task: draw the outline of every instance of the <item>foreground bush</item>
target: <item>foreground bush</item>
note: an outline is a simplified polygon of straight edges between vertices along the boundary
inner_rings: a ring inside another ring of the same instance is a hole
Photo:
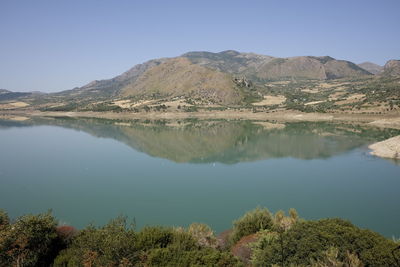
[[[229,253],[219,251],[215,249],[202,247],[195,238],[187,232],[165,227],[145,227],[139,232],[135,232],[133,227],[127,227],[125,219],[119,218],[100,228],[89,227],[81,231],[77,236],[73,238],[71,245],[65,250],[61,252],[54,262],[54,266],[146,266],[240,266],[240,262]]]
[[[253,210],[248,212],[242,217],[237,220],[233,224],[233,231],[231,235],[231,243],[233,244],[240,240],[243,237],[252,234],[256,233],[261,230],[271,229],[273,226],[273,217],[269,210],[265,208],[261,208],[257,207],[257,208]]]
[[[313,267],[323,267],[327,266],[338,267],[364,267],[364,265],[359,259],[357,255],[352,253],[346,252],[345,258],[344,260],[340,260],[338,256],[339,256],[339,249],[334,247],[332,247],[323,253],[324,254],[322,258],[317,261],[314,262],[310,265]]]
[[[159,227],[146,227],[138,233],[138,240],[137,247],[140,252],[141,260],[138,264],[138,266],[242,266],[239,260],[237,259],[231,254],[227,252],[222,252],[216,249],[210,247],[206,247],[208,243],[202,243],[204,240],[202,235],[193,235],[189,232],[198,226],[189,227],[189,231],[182,231],[178,229]],[[201,229],[209,229],[209,226]]]
[[[295,210],[291,210],[287,217],[282,210],[273,215],[266,209],[257,208],[234,222],[231,240],[241,240],[233,243],[230,250],[218,248],[215,236],[210,227],[204,224],[194,223],[187,228],[153,227],[145,227],[140,231],[136,231],[132,225],[128,225],[125,218],[120,217],[101,227],[90,226],[79,231],[70,226],[57,226],[57,222],[51,214],[27,215],[19,218],[13,222],[5,212],[0,211],[0,266],[19,266],[92,267],[96,266],[119,267],[135,266],[139,267],[152,266],[241,266],[251,264],[255,266],[298,266],[327,267],[399,266],[400,252],[399,244],[371,231],[361,229],[342,219],[325,219],[317,221],[306,221],[299,219]],[[241,261],[233,255],[240,257]]]
[[[187,232],[196,240],[197,240],[198,245],[205,247],[217,248],[218,247],[218,243],[213,231],[208,225],[200,223],[193,223],[188,227]]]
[[[140,259],[136,246],[137,235],[132,227],[128,227],[125,218],[119,217],[108,224],[100,228],[95,228],[94,226],[90,226],[80,232],[72,239],[69,247],[61,252],[55,260],[54,266],[118,266],[119,264],[129,266]]]
[[[9,219],[8,215],[5,211],[1,210],[0,211],[0,230],[3,225],[4,227],[9,224]]]
[[[253,259],[254,266],[268,266],[273,264],[286,265],[292,264],[303,265],[310,265],[318,261],[324,261],[326,258],[326,252],[332,247],[338,248],[338,253],[337,257],[338,261],[346,262],[348,254],[356,255],[365,266],[396,266],[396,260],[392,253],[396,246],[395,242],[387,239],[380,235],[369,230],[364,230],[359,228],[344,220],[338,219],[323,219],[325,220],[299,222],[286,232],[280,235],[271,235],[271,233],[265,233],[266,237],[259,242],[254,250]]]
[[[172,267],[179,266],[221,266],[225,267],[232,266],[242,266],[244,265],[240,262],[228,252],[222,252],[214,249],[208,248],[204,248],[196,250],[179,250],[172,246],[162,249],[157,249],[151,250],[147,256],[146,265],[144,266],[168,266]]]
[[[49,213],[36,215],[28,215],[18,218],[15,223],[11,224],[8,221],[8,217],[4,216],[4,212],[0,214],[1,219],[0,232],[0,266],[48,266],[53,260],[55,256],[62,247],[62,244],[56,232],[56,227],[57,223],[53,216]]]

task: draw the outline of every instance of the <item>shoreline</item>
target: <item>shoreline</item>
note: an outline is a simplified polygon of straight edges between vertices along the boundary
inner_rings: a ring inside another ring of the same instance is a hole
[[[400,134],[399,136],[393,137],[380,142],[376,142],[376,143],[370,145],[368,148],[372,150],[369,154],[379,157],[389,159],[400,160]]]
[[[384,128],[400,129],[400,114],[385,114],[381,115],[375,114],[359,114],[337,113],[307,113],[295,111],[279,111],[266,113],[262,112],[253,113],[252,111],[211,111],[189,112],[141,112],[137,113],[119,112],[93,112],[89,111],[85,112],[43,112],[35,110],[8,110],[6,111],[0,111],[0,118],[5,118],[17,120],[23,120],[32,117],[49,117],[98,118],[120,120],[131,120],[140,119],[163,120],[196,119],[206,120],[211,119],[244,120],[267,121],[290,122],[299,122],[303,121],[316,122],[320,121],[325,122],[329,121],[334,122],[350,122],[359,123]]]

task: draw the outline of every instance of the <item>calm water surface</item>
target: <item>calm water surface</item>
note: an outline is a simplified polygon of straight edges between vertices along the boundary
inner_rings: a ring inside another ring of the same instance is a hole
[[[60,119],[44,118],[19,122],[0,120],[0,208],[4,209],[13,217],[28,213],[38,213],[51,209],[59,221],[81,228],[92,222],[100,225],[121,214],[135,220],[139,228],[145,225],[176,225],[185,226],[193,222],[205,222],[218,232],[231,227],[231,222],[245,212],[258,206],[265,206],[274,212],[280,209],[296,208],[302,218],[317,219],[327,217],[342,217],[350,220],[358,226],[372,229],[389,237],[400,237],[400,166],[393,162],[368,155],[367,144],[400,134],[397,130],[382,130],[351,125],[341,125],[326,123],[295,123],[277,124],[262,122],[194,121],[121,122],[89,119]]]

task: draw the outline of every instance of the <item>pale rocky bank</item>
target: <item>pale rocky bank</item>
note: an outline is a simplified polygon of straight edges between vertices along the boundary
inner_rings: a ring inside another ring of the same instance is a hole
[[[385,158],[400,159],[400,136],[398,136],[370,145],[369,148],[373,151],[369,152],[373,155]]]

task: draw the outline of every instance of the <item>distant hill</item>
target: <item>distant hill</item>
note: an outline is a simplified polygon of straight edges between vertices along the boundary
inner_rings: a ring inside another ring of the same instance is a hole
[[[4,89],[0,89],[0,101],[7,101],[17,99],[21,97],[25,97],[30,96],[34,93],[28,92],[12,92],[8,90]]]
[[[239,75],[245,75],[251,79],[258,81],[284,80],[291,79],[329,79],[346,78],[371,75],[371,73],[348,61],[338,60],[328,56],[322,57],[315,57],[309,56],[285,58],[276,58],[269,56],[260,55],[249,53],[241,53],[230,50],[218,53],[204,52],[191,52],[181,55],[190,59],[193,63],[198,64],[229,73]]]
[[[13,101],[17,99],[28,102],[31,106],[42,110],[57,111],[87,110],[96,111],[116,111],[122,108],[130,110],[136,110],[138,105],[142,107],[151,99],[153,105],[162,106],[162,103],[153,103],[161,99],[166,103],[171,100],[182,99],[189,105],[207,105],[214,104],[226,106],[245,106],[253,109],[252,103],[260,101],[269,94],[284,94],[286,98],[285,106],[302,110],[300,106],[307,104],[307,109],[311,108],[314,103],[322,103],[326,98],[321,97],[307,93],[307,88],[323,88],[317,83],[333,82],[338,79],[346,79],[351,83],[355,79],[367,83],[385,76],[400,76],[400,64],[398,60],[391,60],[385,66],[379,76],[374,76],[373,73],[378,73],[380,66],[372,63],[364,63],[357,65],[349,61],[335,59],[328,56],[305,56],[281,58],[251,53],[242,53],[230,50],[217,53],[202,51],[189,52],[174,58],[165,58],[155,59],[136,65],[127,71],[111,79],[97,80],[83,86],[61,92],[48,94],[11,92],[4,89],[0,89],[0,101]],[[332,99],[340,101],[337,95],[332,91]],[[327,103],[322,107],[317,107],[325,109],[331,104]],[[122,99],[126,104],[114,103]],[[352,96],[341,93],[341,98]],[[395,81],[386,81],[391,83],[396,86]],[[329,88],[339,87],[334,84]]]
[[[246,97],[246,90],[243,90],[233,82],[234,78],[244,76],[256,84],[262,85],[267,81],[298,79],[317,79],[321,80],[359,77],[371,75],[371,73],[348,61],[339,60],[329,57],[315,57],[309,56],[305,57],[277,58],[270,56],[251,53],[241,53],[231,50],[217,53],[207,52],[190,52],[176,58],[155,59],[135,66],[128,71],[112,79],[91,82],[85,86],[60,93],[65,95],[104,99],[112,97],[135,97],[139,98],[160,97],[171,97],[180,96],[196,98],[215,103],[228,104],[240,103]]]
[[[358,64],[358,66],[369,72],[373,74],[378,74],[383,71],[383,67],[377,64],[369,62],[365,62]]]
[[[387,76],[400,76],[400,60],[389,60],[384,66],[383,70],[382,75]]]
[[[111,79],[95,81],[81,87],[59,93],[59,94],[86,97],[93,96],[107,98],[115,96],[146,96],[154,94],[167,95],[192,95],[200,97],[212,98],[218,102],[237,102],[240,92],[234,89],[235,84],[230,81],[236,76],[245,76],[254,82],[263,82],[273,80],[298,79],[331,79],[357,77],[371,75],[371,73],[348,61],[334,59],[330,57],[305,57],[277,58],[270,56],[251,53],[240,53],[236,51],[229,50],[217,53],[207,52],[189,52],[177,58],[166,58],[151,60],[135,66],[126,72]]]

